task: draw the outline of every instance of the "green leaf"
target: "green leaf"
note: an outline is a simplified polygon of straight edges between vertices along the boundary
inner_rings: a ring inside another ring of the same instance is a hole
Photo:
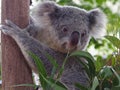
[[[98,75],[102,77],[102,79],[104,79],[108,77],[110,77],[114,74],[113,73],[111,70],[111,66],[104,66],[103,69],[101,69],[100,73]]]
[[[103,6],[101,5],[107,1],[105,0],[96,0],[97,4]]]
[[[53,79],[51,79],[50,82],[53,83],[52,88],[53,86],[55,90],[59,90],[57,89],[62,90],[67,90],[67,87],[62,83]]]
[[[99,84],[99,82],[96,76],[95,76],[93,81],[91,90],[95,90],[96,88]]]
[[[41,75],[45,77],[47,77],[47,73],[45,68],[40,58],[31,52],[28,52],[28,53],[33,59],[34,60],[38,70],[39,75],[39,79],[41,83],[41,85],[43,88],[44,89],[45,89],[47,85],[46,84],[45,80],[41,77]]]
[[[51,73],[51,74],[50,78],[54,78],[54,76],[56,72],[56,70],[57,70],[59,65],[57,63],[55,59],[48,53],[46,53],[46,56],[53,66]]]
[[[95,74],[95,66],[94,61],[95,61],[93,57],[92,57],[90,53],[83,51],[77,51],[72,53],[71,52],[70,57],[72,56],[76,56],[79,57],[77,56],[85,58],[88,62],[89,69],[91,73],[91,80],[93,76],[94,78]]]
[[[76,83],[75,86],[80,89],[83,90],[88,90],[88,88],[87,88],[82,85],[78,83]]]
[[[105,65],[104,62],[106,60],[102,60],[104,59],[100,56],[96,56],[97,58],[95,62],[96,71],[99,72],[104,65]]]
[[[52,88],[55,90],[67,90],[67,88],[60,82],[50,78],[46,78],[42,75],[41,74],[42,77],[51,87]],[[48,89],[47,88],[47,90],[48,90]]]
[[[116,63],[117,59],[117,58],[113,56],[114,57],[111,57],[112,62],[112,66],[115,66],[117,62]]]
[[[45,68],[43,64],[41,59],[37,56],[31,52],[29,52],[29,54],[33,59],[34,60],[36,65],[37,65],[38,71],[44,75],[46,77],[47,77],[47,73]]]
[[[68,4],[73,1],[71,0],[59,0],[59,2],[58,3],[62,5]]]
[[[83,65],[86,72],[89,78],[91,78],[91,74],[89,68],[89,66],[85,63],[82,61],[81,60],[78,56],[77,60],[78,58],[79,63]]]
[[[120,41],[117,37],[113,36],[105,36],[105,38],[109,40],[116,48],[120,48]]]
[[[115,87],[120,87],[120,77],[116,71],[111,67],[111,69],[117,78],[119,82],[117,86]]]
[[[57,74],[57,79],[59,79],[62,74],[64,70],[64,66],[63,65],[59,71],[58,76]]]
[[[58,80],[62,74],[64,70],[64,67],[66,63],[68,58],[69,53],[68,51],[67,55],[64,60],[62,66],[59,71],[57,77]]]
[[[56,61],[52,56],[47,53],[46,52],[46,56],[51,63],[55,68],[58,68],[58,65]]]

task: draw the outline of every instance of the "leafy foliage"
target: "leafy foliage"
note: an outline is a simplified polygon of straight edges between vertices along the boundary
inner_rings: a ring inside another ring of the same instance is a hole
[[[116,48],[120,48],[120,41],[117,37],[111,36],[105,36],[105,38],[107,38]]]
[[[76,87],[81,89],[82,90],[107,90],[105,89],[109,90],[113,90],[120,89],[120,77],[118,73],[116,71],[112,66],[109,66],[105,64],[98,70],[96,68],[95,64],[96,60],[94,58],[90,53],[83,51],[77,51],[75,52],[74,52],[67,56],[64,61],[66,61],[63,64],[63,68],[59,70],[60,74],[59,77],[61,76],[64,69],[64,66],[67,59],[71,57],[77,57],[80,62],[84,67],[87,75],[89,78],[89,86],[87,87],[85,87],[79,83],[75,83],[75,85]],[[40,81],[41,82],[41,86],[43,89],[44,90],[52,90],[50,89],[57,90],[67,90],[67,88],[58,80],[60,79],[55,79],[53,78],[55,74],[56,73],[51,72],[52,77],[47,75],[47,73],[44,66],[41,61],[37,56],[30,52],[29,54],[34,60],[38,69]],[[47,55],[48,59],[52,59],[50,60],[53,65],[53,70],[55,67],[55,71],[57,69],[58,65],[55,61],[56,61],[53,57],[48,54]],[[80,58],[85,58],[85,59],[87,63],[85,63],[81,62]],[[29,85],[27,86],[33,86],[31,85],[27,84]],[[35,87],[38,87],[34,85],[32,85]],[[20,86],[22,85],[17,85]]]
[[[105,90],[107,88],[109,90],[116,90],[112,88],[116,88],[116,87],[120,89],[120,88],[119,84],[120,80],[119,81],[120,77],[113,67],[111,66],[109,66],[105,64],[102,66],[101,67],[99,70],[97,70],[95,64],[96,60],[94,60],[94,59],[88,52],[80,51],[79,52],[75,52],[70,55],[71,56],[84,57],[87,61],[89,63],[85,64],[87,63],[82,63],[85,68],[85,70],[89,77],[91,74],[92,78],[90,76],[89,79],[90,80],[89,83],[90,81],[89,85],[91,85],[87,88],[83,86],[82,85],[77,83],[76,85],[75,83],[76,86],[82,90]],[[91,68],[91,66],[94,67],[96,68]],[[118,82],[114,81],[117,80],[118,80]],[[95,73],[93,72],[94,70],[95,72]],[[87,69],[86,67],[87,64]]]

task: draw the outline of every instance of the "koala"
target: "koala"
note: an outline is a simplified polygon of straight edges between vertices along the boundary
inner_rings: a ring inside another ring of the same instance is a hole
[[[34,72],[38,74],[38,71],[34,62],[33,58],[29,55],[28,56],[28,52],[31,52],[38,56],[42,61],[46,69],[48,74],[50,74],[53,66],[52,65],[46,56],[46,52],[52,56],[56,61],[59,65],[61,67],[66,56],[68,52],[71,53],[75,51],[84,50],[88,44],[91,37],[99,38],[105,34],[106,28],[107,19],[105,14],[99,9],[94,9],[89,11],[79,8],[71,6],[61,6],[55,3],[50,1],[45,1],[47,2],[40,3],[33,8],[31,15],[32,20],[30,23],[29,28],[25,28],[25,30],[21,30],[19,27],[9,20],[6,20],[6,25],[1,25],[0,27],[3,33],[10,36],[11,37],[15,40],[29,65]],[[73,57],[70,58],[69,57],[65,65],[64,70],[61,77],[60,76],[60,80],[68,89],[69,90],[80,90],[74,86],[75,83],[79,83],[85,86],[89,86],[89,80],[84,70],[84,67]],[[56,74],[57,76],[57,71]]]

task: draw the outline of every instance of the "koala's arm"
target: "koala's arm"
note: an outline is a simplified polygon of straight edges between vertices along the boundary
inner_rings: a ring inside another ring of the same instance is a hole
[[[43,62],[47,68],[48,65],[49,69],[53,67],[49,64],[47,58],[46,60],[44,53],[45,55],[46,47],[43,45],[38,41],[28,34],[22,31],[20,28],[10,21],[7,20],[6,23],[6,25],[1,25],[1,27],[0,27],[3,33],[12,37],[16,42],[20,48],[29,65],[35,73],[36,71],[37,73],[37,69],[35,65],[34,61],[30,55],[29,56],[28,52],[32,52],[33,53],[43,60]]]

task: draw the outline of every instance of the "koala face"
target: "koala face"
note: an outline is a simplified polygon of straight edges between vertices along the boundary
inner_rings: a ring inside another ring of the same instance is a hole
[[[106,17],[103,13],[103,12],[98,9],[95,9],[90,11],[86,11],[86,10],[75,7],[69,6],[60,6],[52,2],[45,2],[45,3],[38,5],[37,5],[34,15],[33,15],[35,19],[37,25],[41,27],[39,28],[43,28],[42,29],[40,36],[39,34],[38,41],[40,37],[44,38],[44,40],[42,42],[46,44],[48,46],[53,49],[64,53],[71,52],[77,50],[84,50],[87,45],[89,41],[91,36],[96,37],[104,35],[105,31],[106,21]]]
[[[71,7],[65,6],[67,7],[63,6],[65,7],[61,7],[60,9],[55,9],[57,10],[53,13],[49,15],[51,22],[53,28],[55,28],[55,31],[57,35],[58,39],[60,43],[59,44],[61,47],[62,50],[63,48],[65,52],[77,50],[83,50],[87,44],[89,40],[89,27],[88,18],[87,14],[85,10],[81,10],[77,8]]]

